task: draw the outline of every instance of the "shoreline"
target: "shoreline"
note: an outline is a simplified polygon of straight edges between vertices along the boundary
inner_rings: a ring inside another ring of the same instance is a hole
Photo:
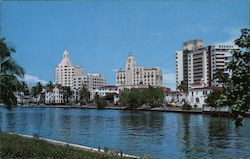
[[[226,116],[230,117],[230,112],[222,111],[205,111],[201,109],[185,110],[183,110],[177,107],[171,107],[166,109],[162,108],[143,109],[142,108],[134,109],[123,107],[114,106],[112,107],[106,107],[98,110],[120,110],[124,111],[125,110],[136,111],[140,111],[159,112],[174,113],[193,114],[198,114],[214,116]],[[26,106],[16,106],[12,108],[57,108],[72,109],[70,108],[79,109],[99,109],[95,106],[85,106],[67,105],[30,105]],[[249,112],[247,113],[246,113],[245,117],[250,117],[250,112]],[[0,106],[0,108],[3,107],[7,108],[4,106]]]
[[[84,150],[86,151],[95,152],[108,153],[106,154],[113,153],[111,148],[109,151],[109,149],[105,150],[105,146],[104,149],[91,147],[77,144],[65,142],[63,141],[51,139],[38,136],[21,134],[10,132],[3,132],[5,133],[13,135],[15,135],[30,139],[36,139],[45,141],[51,144],[64,146],[66,147],[70,147],[74,149]],[[141,157],[133,155],[123,153],[122,151],[118,152],[117,151],[117,156],[124,157],[132,158],[133,159],[137,159]]]

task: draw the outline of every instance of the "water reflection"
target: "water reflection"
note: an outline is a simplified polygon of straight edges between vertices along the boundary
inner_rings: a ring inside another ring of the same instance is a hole
[[[122,147],[126,147],[127,151],[129,152],[139,148],[139,147],[143,147],[144,148],[138,151],[139,155],[143,155],[147,154],[148,150],[152,151],[152,152],[156,153],[162,150],[162,148],[158,148],[161,146],[156,146],[152,147],[152,145],[162,145],[164,141],[164,116],[162,113],[152,112],[145,112],[129,111],[125,113],[123,113],[120,117],[120,125],[121,125],[119,134],[121,134],[121,143]]]
[[[32,135],[35,133],[43,137],[66,141],[73,143],[95,147],[104,146],[117,150],[122,150],[128,153],[142,156],[146,154],[160,158],[239,158],[250,157],[250,118],[244,120],[244,127],[236,129],[231,119],[189,114],[130,111],[104,110],[75,109],[41,108],[32,109],[18,108],[8,110],[0,107],[0,130],[5,131],[13,131],[19,133]]]

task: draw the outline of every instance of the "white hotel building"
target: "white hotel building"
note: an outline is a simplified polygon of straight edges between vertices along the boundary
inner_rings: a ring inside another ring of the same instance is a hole
[[[150,85],[151,86],[158,87],[162,86],[162,82],[163,78],[161,69],[159,67],[151,68],[146,68],[139,66],[136,65],[136,62],[134,56],[130,53],[127,59],[126,65],[124,70],[121,69],[116,72],[116,85],[120,87],[130,88],[135,87],[139,88],[142,87],[146,87]]]
[[[232,50],[236,48],[235,47],[230,45],[213,45],[205,47],[202,40],[193,40],[184,43],[182,51],[177,51],[176,54],[176,83],[181,83],[181,80],[182,81],[187,84],[189,89],[190,89],[192,84],[203,79],[206,86],[217,86],[219,85],[216,78],[216,72],[219,71],[225,71],[227,63],[232,59]]]
[[[80,89],[84,86],[86,86],[90,93],[94,91],[92,90],[98,87],[106,85],[106,80],[102,75],[98,74],[88,74],[85,76],[84,77],[83,69],[82,67],[73,65],[70,60],[69,58],[69,54],[67,50],[65,50],[63,54],[63,57],[61,61],[57,66],[55,69],[55,83],[64,86],[69,86],[74,93],[74,99],[78,99]]]

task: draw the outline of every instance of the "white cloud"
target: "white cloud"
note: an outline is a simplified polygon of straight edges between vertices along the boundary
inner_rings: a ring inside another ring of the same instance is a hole
[[[163,85],[167,87],[169,87],[173,90],[176,90],[176,74],[174,70],[174,72],[170,70],[163,70]]]
[[[23,79],[23,81],[27,82],[29,84],[34,84],[38,82],[41,82],[43,84],[49,83],[45,80],[43,80],[39,79],[39,77],[32,75],[30,75],[26,74]]]

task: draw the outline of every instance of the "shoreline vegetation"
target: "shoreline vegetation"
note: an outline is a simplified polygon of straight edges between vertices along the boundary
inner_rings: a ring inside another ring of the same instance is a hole
[[[0,158],[18,158],[22,159],[31,158],[59,158],[78,159],[82,158],[87,159],[131,159],[141,158],[139,157],[125,154],[121,151],[110,150],[107,148],[102,149],[98,148],[98,149],[64,142],[43,138],[41,138],[37,135],[30,136],[26,135],[21,135],[12,133],[4,132],[0,132]],[[144,157],[141,159],[151,159],[151,157]]]
[[[71,105],[47,105],[45,104],[41,105],[37,105],[33,104],[35,105],[19,106],[14,106],[11,108],[61,108],[68,109],[72,108],[83,109],[89,109],[108,110],[120,110],[127,111],[125,110],[132,111],[141,111],[160,112],[178,113],[193,114],[201,114],[215,116],[226,116],[231,117],[230,115],[230,111],[226,111],[212,110],[211,111],[199,109],[193,109],[187,110],[183,109],[180,107],[165,107],[147,108],[131,108],[123,106],[107,106],[100,108],[94,105],[83,106]],[[246,117],[250,117],[250,112],[246,112]],[[7,106],[0,105],[0,107],[5,108],[12,109],[7,107],[5,107]]]

